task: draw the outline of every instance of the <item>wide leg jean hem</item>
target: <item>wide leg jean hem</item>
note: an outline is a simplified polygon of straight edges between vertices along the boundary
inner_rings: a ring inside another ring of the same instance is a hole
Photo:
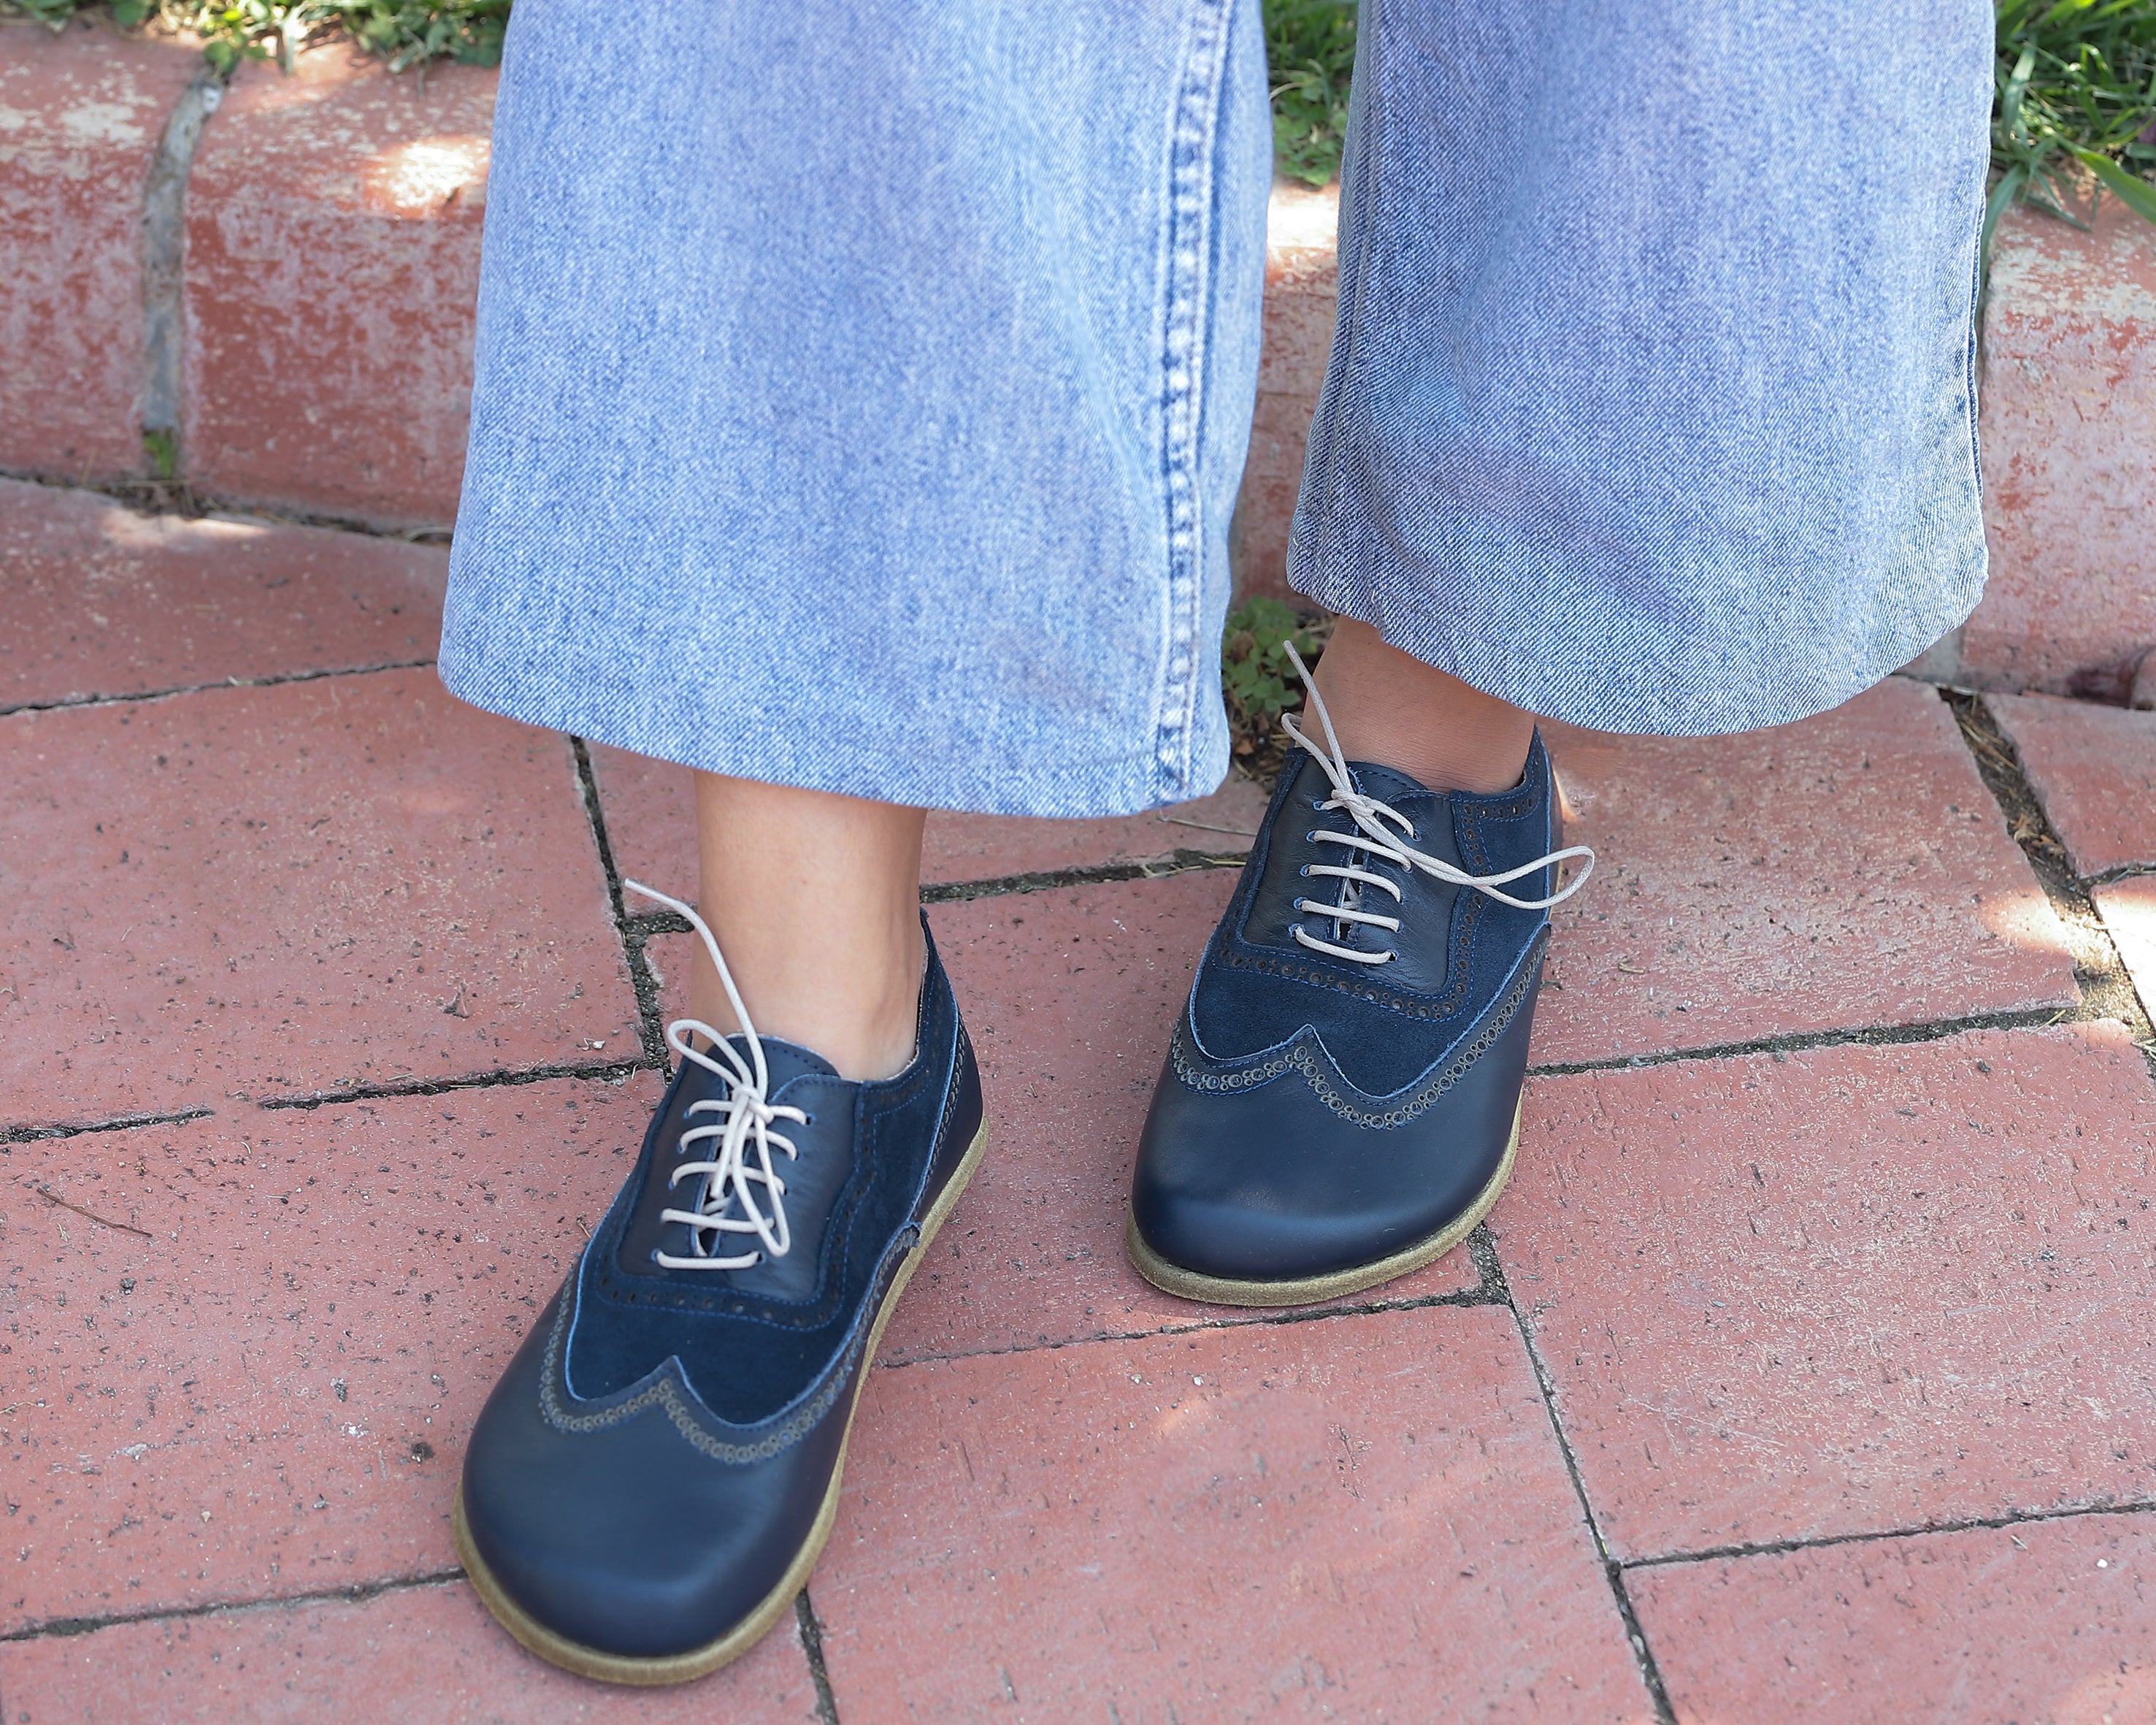
[[[1799,719],[1835,705],[1915,657],[1974,608],[1985,572],[1973,372],[1976,265],[1989,149],[1994,21],[1986,0],[1920,0],[1892,14],[1853,0],[1658,0],[1566,9],[1522,0],[1364,0],[1341,200],[1339,317],[1290,540],[1290,584],[1424,661],[1528,709],[1605,731],[1680,735],[1740,732]]]
[[[1062,818],[1104,818],[1138,813],[1208,794],[1225,780],[1230,760],[1224,716],[1202,715],[1189,777],[1163,785],[1158,750],[1151,744],[1126,752],[1082,748],[1048,752],[1034,744],[1021,762],[1004,759],[991,736],[950,756],[921,749],[918,739],[901,730],[855,730],[841,749],[823,733],[807,748],[801,735],[747,712],[708,716],[690,725],[671,715],[640,713],[631,705],[595,695],[588,682],[522,675],[507,685],[489,679],[482,655],[443,657],[438,672],[449,694],[481,710],[683,766],[752,780],[905,806],[974,814]]]

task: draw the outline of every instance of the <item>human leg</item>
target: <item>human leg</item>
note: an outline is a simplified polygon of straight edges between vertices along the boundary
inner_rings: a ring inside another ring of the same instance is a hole
[[[1534,716],[1389,644],[1368,624],[1342,617],[1336,626],[1315,676],[1347,757],[1395,768],[1428,788],[1488,794],[1505,790],[1518,782],[1528,756],[1535,730]]]
[[[917,904],[924,810],[700,772],[695,780],[700,851],[699,907],[726,955],[752,1020],[761,1032],[818,1051],[847,1079],[883,1079],[901,1070],[911,1058],[925,954]],[[740,1030],[713,962],[700,945],[691,958],[690,1015],[726,1035]]]
[[[923,806],[1042,815],[1122,814],[1211,787],[1227,759],[1214,647],[1227,600],[1227,533],[1254,387],[1269,129],[1255,0],[1031,13],[991,4],[749,3],[613,31],[591,0],[547,0],[511,24],[497,124],[472,445],[440,664],[449,687],[480,706],[698,768],[701,863],[692,1013],[668,1028],[680,1063],[621,1192],[487,1402],[469,1445],[455,1524],[467,1570],[500,1620],[542,1655],[588,1675],[639,1684],[690,1677],[734,1658],[785,1610],[829,1531],[853,1403],[892,1305],[981,1153],[981,1099],[970,1047],[914,896]],[[608,148],[589,146],[593,106],[607,112]]]
[[[1364,2],[1342,218],[1340,323],[1311,442],[1290,556],[1292,584],[1344,617],[1319,674],[1342,743],[1291,763],[1179,1021],[1141,1143],[1127,1239],[1140,1270],[1174,1293],[1235,1303],[1292,1304],[1375,1285],[1449,1249],[1494,1201],[1509,1170],[1558,856],[1553,787],[1531,712],[1612,730],[1687,734],[1773,725],[1830,707],[1914,656],[1974,605],[1984,567],[1974,464],[1971,314],[1986,150],[1992,19],[1980,0],[1948,0],[1892,23],[1855,4],[1544,6]],[[1883,147],[1849,152],[1853,120]]]

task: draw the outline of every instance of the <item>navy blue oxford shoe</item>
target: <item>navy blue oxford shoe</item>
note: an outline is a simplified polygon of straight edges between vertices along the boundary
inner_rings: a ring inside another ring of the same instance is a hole
[[[1512,1166],[1532,1019],[1548,936],[1548,907],[1585,881],[1585,871],[1560,893],[1552,877],[1559,862],[1591,851],[1556,850],[1558,820],[1549,760],[1537,733],[1519,785],[1496,796],[1434,792],[1389,768],[1344,760],[1312,688],[1329,750],[1287,725],[1301,752],[1283,774],[1230,905],[1206,950],[1156,1088],[1139,1148],[1125,1244],[1137,1269],[1163,1290],[1194,1300],[1244,1305],[1299,1305],[1366,1290],[1430,1262],[1460,1243],[1497,1199]]]
[[[625,1186],[486,1403],[470,1440],[453,1518],[458,1550],[477,1592],[511,1635],[547,1661],[592,1678],[649,1686],[700,1677],[745,1652],[790,1608],[833,1526],[849,1429],[865,1373],[906,1283],[977,1165],[986,1142],[978,1068],[931,940],[911,1063],[888,1081],[848,1083],[816,1054],[749,1030],[725,1039],[686,1019],[668,1027],[680,1063]],[[680,904],[705,940],[744,1027],[749,1022],[708,929]]]

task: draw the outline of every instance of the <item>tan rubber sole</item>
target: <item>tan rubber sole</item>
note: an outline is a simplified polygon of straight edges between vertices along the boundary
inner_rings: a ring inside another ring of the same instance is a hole
[[[1516,1160],[1522,1115],[1518,1105],[1507,1148],[1495,1172],[1464,1213],[1437,1233],[1375,1263],[1325,1274],[1282,1281],[1230,1280],[1202,1274],[1173,1264],[1154,1251],[1141,1237],[1132,1213],[1127,1211],[1125,1243],[1132,1263],[1148,1282],[1170,1294],[1195,1301],[1242,1306],[1292,1306],[1312,1304],[1368,1290],[1433,1262],[1462,1242],[1492,1207],[1507,1184]]]
[[[787,1611],[808,1578],[835,1522],[846,1450],[860,1398],[857,1389],[832,1477],[807,1538],[780,1580],[749,1614],[731,1631],[701,1647],[658,1658],[617,1655],[577,1643],[541,1624],[511,1598],[488,1568],[471,1540],[459,1484],[451,1521],[455,1547],[470,1582],[492,1614],[524,1647],[560,1668],[599,1681],[637,1686],[662,1686],[706,1676],[750,1650]],[[873,1364],[886,1326],[932,1241],[978,1166],[988,1141],[985,1119],[960,1164],[922,1223],[921,1238],[903,1260],[879,1309],[861,1367],[864,1377]]]

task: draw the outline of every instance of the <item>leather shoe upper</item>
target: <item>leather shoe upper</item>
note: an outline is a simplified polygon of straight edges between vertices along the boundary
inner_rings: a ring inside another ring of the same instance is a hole
[[[769,1102],[806,1115],[784,1128],[798,1154],[778,1159],[790,1249],[739,1269],[670,1269],[656,1260],[696,1256],[691,1228],[663,1215],[692,1203],[694,1182],[669,1177],[701,1152],[681,1140],[726,1081],[686,1060],[668,1089],[625,1186],[481,1411],[465,1463],[463,1504],[471,1537],[495,1578],[533,1618],[572,1641],[609,1653],[655,1658],[709,1645],[755,1610],[803,1547],[836,1468],[881,1300],[931,1206],[957,1171],[979,1126],[982,1103],[974,1061],[932,940],[913,1062],[883,1083],[849,1084],[813,1053],[766,1037]]]
[[[1317,760],[1304,754],[1282,775],[1235,894],[1205,951],[1155,1093],[1140,1148],[1132,1205],[1139,1234],[1161,1258],[1202,1275],[1257,1282],[1295,1280],[1374,1263],[1435,1234],[1465,1211],[1495,1175],[1511,1139],[1548,929],[1548,911],[1521,909],[1357,847],[1358,830]],[[1418,849],[1474,875],[1500,873],[1548,854],[1556,842],[1553,789],[1548,756],[1537,734],[1519,785],[1493,796],[1433,792],[1394,770],[1360,762],[1347,767],[1356,790],[1399,812]],[[1548,896],[1553,870],[1544,867],[1504,888],[1520,899]],[[1324,911],[1345,906],[1379,921],[1336,918]],[[1342,880],[1341,869],[1388,881],[1399,896],[1373,881]]]

